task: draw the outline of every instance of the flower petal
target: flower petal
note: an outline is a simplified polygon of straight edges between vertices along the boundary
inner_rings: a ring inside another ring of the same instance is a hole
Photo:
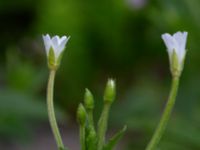
[[[59,46],[62,42],[63,41],[67,39],[67,37],[66,36],[62,36],[59,40]]]
[[[60,49],[64,49],[64,48],[70,37],[66,38],[68,37],[64,38],[61,42],[59,46],[60,46]]]
[[[184,59],[186,51],[186,47],[185,49],[186,45],[187,35],[187,32],[182,32],[184,33],[180,32],[178,32],[173,35],[173,36],[175,39],[179,47],[177,50],[177,54],[179,58],[180,62]]]
[[[48,56],[49,50],[50,49],[52,42],[51,44],[51,39],[49,35],[50,34],[47,34],[42,36],[43,38],[44,43],[46,52]]]
[[[171,55],[172,55],[174,49],[177,49],[177,44],[175,40],[170,34],[166,33],[164,34],[162,34],[162,38],[167,48],[167,50],[170,56]]]
[[[52,46],[54,50],[55,54],[56,53],[59,46],[59,36],[55,35],[57,36],[52,37],[51,42],[52,40]]]

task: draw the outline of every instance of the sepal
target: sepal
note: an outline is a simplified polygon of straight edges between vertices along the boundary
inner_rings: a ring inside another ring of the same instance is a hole
[[[171,59],[170,64],[170,69],[173,77],[179,77],[181,74],[183,67],[184,60],[181,61],[181,63],[178,59],[178,58],[177,54],[175,50],[173,50],[172,55],[170,61]]]
[[[51,69],[55,69],[56,67],[55,62],[56,60],[54,51],[52,47],[51,47],[47,56],[48,58],[47,57],[48,61],[48,67]]]

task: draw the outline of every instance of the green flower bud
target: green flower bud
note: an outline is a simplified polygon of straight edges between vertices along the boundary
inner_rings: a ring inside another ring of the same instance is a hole
[[[77,110],[77,120],[80,125],[84,126],[86,122],[86,112],[84,106],[80,103]]]
[[[85,91],[84,101],[86,109],[93,109],[94,107],[94,101],[92,93],[87,89]]]
[[[104,94],[104,102],[112,103],[114,100],[116,93],[116,88],[115,81],[113,79],[109,79],[107,82],[107,83]]]

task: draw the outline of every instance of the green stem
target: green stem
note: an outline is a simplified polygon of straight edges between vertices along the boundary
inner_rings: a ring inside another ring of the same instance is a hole
[[[109,112],[111,104],[109,103],[105,103],[104,106],[100,119],[98,123],[98,130],[97,135],[98,137],[97,150],[102,150],[105,143],[105,136],[107,128],[107,124]]]
[[[47,102],[48,114],[51,127],[55,139],[59,150],[63,150],[65,149],[62,140],[58,127],[56,120],[54,109],[53,99],[54,87],[54,83],[56,71],[54,70],[50,70],[48,85],[47,92]]]
[[[93,109],[87,109],[88,119],[88,126],[87,130],[86,143],[87,150],[92,150],[96,149],[96,140],[97,142],[96,137],[96,133],[94,125],[93,116]]]
[[[164,111],[160,121],[157,127],[151,140],[146,148],[146,150],[155,150],[164,132],[166,127],[172,111],[173,107],[175,103],[177,92],[179,84],[179,77],[173,77],[173,78],[170,94]]]
[[[85,139],[85,126],[84,125],[80,125],[80,140],[81,146],[81,150],[86,150]]]
[[[88,114],[88,119],[89,127],[94,127],[93,114],[93,110],[89,110],[91,109],[87,110]]]

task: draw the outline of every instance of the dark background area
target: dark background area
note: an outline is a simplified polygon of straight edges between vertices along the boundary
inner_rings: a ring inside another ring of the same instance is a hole
[[[176,104],[166,132],[159,146],[161,150],[200,150],[200,92],[199,88],[200,82],[200,52],[199,48],[200,30],[200,0],[194,0],[80,0],[0,0],[0,116],[0,149],[9,150],[55,150],[55,143],[48,122],[45,97],[48,74],[46,56],[42,39],[42,34],[59,35],[70,35],[71,37],[67,45],[62,62],[57,74],[55,85],[55,100],[56,110],[64,141],[73,150],[77,150],[78,130],[75,114],[77,106],[83,99],[84,92],[86,87],[93,92],[95,99],[95,120],[98,119],[102,105],[102,96],[107,79],[111,77],[115,79],[117,84],[117,98],[112,108],[109,123],[109,134],[127,124],[128,130],[120,145],[122,150],[143,150],[151,137],[160,117],[169,92],[171,79],[168,57],[165,46],[160,35],[166,32],[172,33],[179,31],[188,31],[187,53],[186,60]]]

